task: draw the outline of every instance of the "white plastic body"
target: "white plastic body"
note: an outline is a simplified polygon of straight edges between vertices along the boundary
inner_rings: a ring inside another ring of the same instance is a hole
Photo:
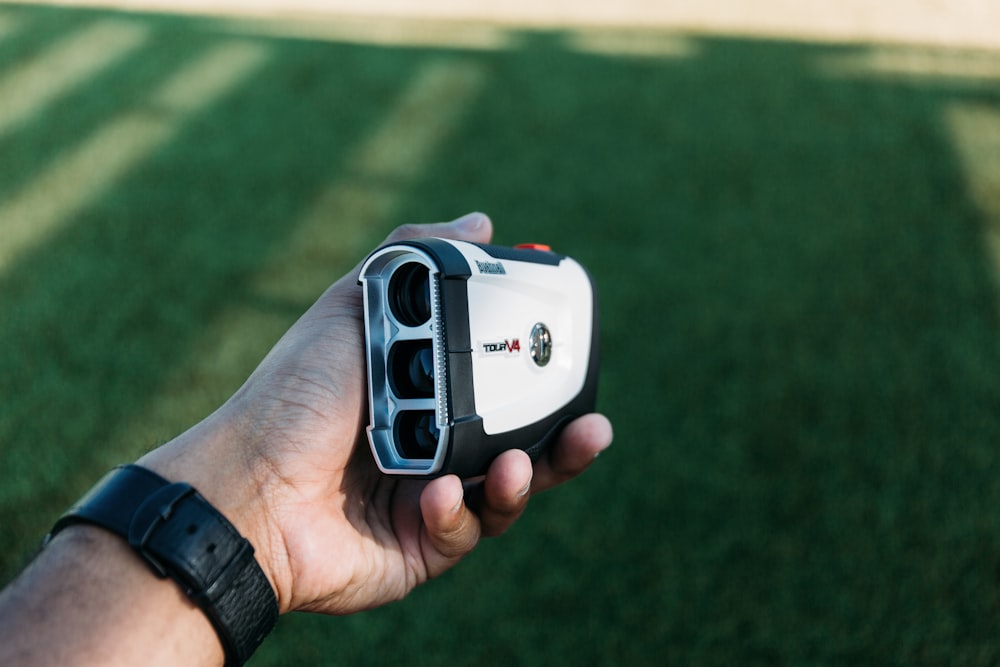
[[[513,430],[541,419],[562,407],[580,392],[586,379],[592,331],[593,301],[589,278],[577,262],[567,257],[557,266],[501,259],[505,273],[497,275],[476,271],[478,263],[498,262],[478,247],[469,243],[452,242],[469,261],[474,273],[468,280],[470,338],[472,342],[475,405],[488,435]],[[529,353],[529,339],[533,326],[543,323],[551,333],[552,345],[551,360],[544,366],[537,365]]]

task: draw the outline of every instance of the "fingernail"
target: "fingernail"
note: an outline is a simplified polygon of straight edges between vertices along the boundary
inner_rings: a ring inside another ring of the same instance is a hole
[[[464,232],[474,232],[478,230],[483,226],[485,218],[484,214],[477,212],[473,212],[459,218],[452,223],[454,227]]]

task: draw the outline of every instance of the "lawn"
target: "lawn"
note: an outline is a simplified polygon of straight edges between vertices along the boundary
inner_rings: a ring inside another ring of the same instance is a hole
[[[603,363],[599,407],[615,422],[616,443],[580,481],[533,499],[530,511],[506,537],[486,543],[456,569],[399,604],[347,618],[287,616],[250,664],[992,665],[1000,662],[1000,305],[991,241],[1000,216],[1000,53],[868,44],[826,44],[672,33],[451,28],[426,39],[353,38],[345,31],[276,29],[249,22],[0,5],[0,543],[0,581],[14,576],[57,515],[107,469],[181,432],[228,397],[308,304],[398,224],[449,219],[474,209],[491,214],[500,244],[542,241],[586,264],[600,289]]]

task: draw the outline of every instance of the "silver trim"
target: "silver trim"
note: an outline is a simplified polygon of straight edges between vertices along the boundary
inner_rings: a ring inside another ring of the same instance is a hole
[[[529,348],[530,356],[537,366],[542,367],[546,366],[549,362],[551,358],[552,348],[552,341],[551,334],[547,326],[543,323],[539,322],[534,325],[529,337]]]
[[[418,249],[405,246],[391,246],[377,251],[365,262],[360,275],[363,291],[370,422],[367,429],[372,452],[381,471],[398,475],[431,475],[442,468],[449,441],[447,394],[447,360],[438,268],[430,256]],[[430,340],[434,359],[435,383],[434,396],[429,398],[401,398],[395,394],[389,381],[388,355],[394,343],[408,340]],[[404,265],[413,262],[423,264],[430,271],[431,318],[416,328],[405,325],[396,318],[389,306],[388,288],[394,272]],[[436,451],[431,459],[404,458],[395,433],[397,420],[403,412],[433,410],[439,435]]]

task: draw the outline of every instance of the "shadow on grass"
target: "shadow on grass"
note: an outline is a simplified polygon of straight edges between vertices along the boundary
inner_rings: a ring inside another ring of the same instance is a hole
[[[421,663],[675,664],[994,664],[998,659],[1000,540],[1000,363],[995,275],[981,240],[987,216],[972,202],[945,111],[963,103],[1000,109],[994,81],[873,75],[829,66],[866,48],[691,37],[688,50],[665,57],[620,57],[575,51],[571,34],[529,33],[510,50],[467,52],[268,39],[268,63],[221,101],[187,121],[177,134],[0,275],[0,463],[0,532],[7,546],[0,569],[9,578],[53,518],[108,465],[156,443],[123,441],[124,426],[142,419],[171,373],[202,342],[206,325],[232,303],[258,303],[249,283],[284,246],[312,200],[352,166],[345,162],[357,138],[378,125],[421,61],[434,57],[469,60],[488,73],[487,89],[415,183],[400,184],[400,210],[366,233],[373,244],[394,225],[482,209],[494,216],[500,243],[542,240],[584,261],[601,287],[604,360],[601,406],[616,422],[617,445],[574,487],[541,496],[509,538],[491,542],[444,580],[391,607],[341,620],[303,616],[285,619],[254,664],[380,664],[401,653]],[[133,16],[154,34],[143,50],[62,99],[0,143],[0,193],[10,198],[69,145],[194,55],[225,38],[212,21]],[[0,45],[0,75],[97,14],[17,8],[27,28]],[[160,437],[167,438],[215,407],[196,394]],[[273,314],[287,326],[308,303],[293,301]],[[360,256],[330,262],[331,282]],[[331,218],[329,234],[348,233],[352,220]],[[210,386],[208,395],[224,396],[236,386]]]

